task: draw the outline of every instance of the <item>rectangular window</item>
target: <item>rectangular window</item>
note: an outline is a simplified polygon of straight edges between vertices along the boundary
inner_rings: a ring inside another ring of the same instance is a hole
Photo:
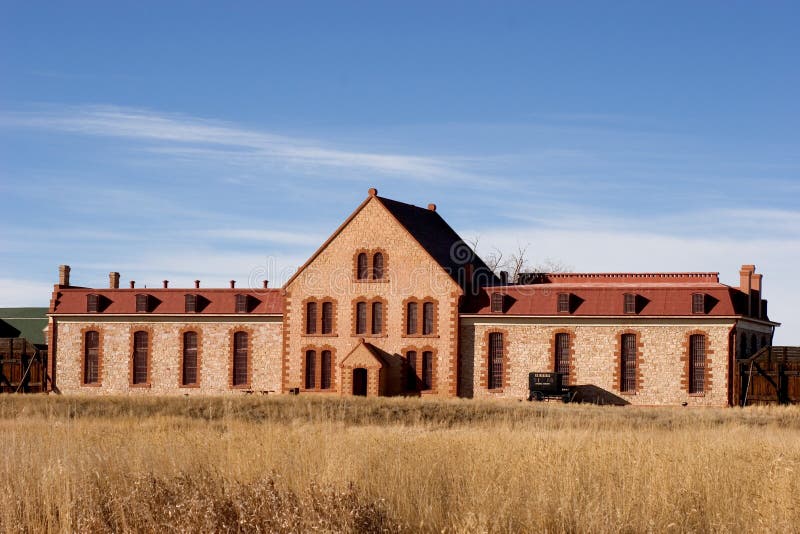
[[[696,293],[692,295],[692,314],[701,314],[705,313],[705,294]]]
[[[570,335],[566,333],[557,333],[555,339],[555,372],[563,374],[562,384],[566,385],[569,384],[570,362]]]
[[[488,376],[488,389],[499,389],[503,387],[503,354],[504,350],[503,343],[503,334],[498,332],[489,333]]]
[[[636,309],[636,295],[627,293],[624,296],[624,313],[629,314],[635,314],[637,310]]]
[[[88,294],[87,297],[87,312],[94,313],[98,312],[99,308],[99,295],[95,294]]]
[[[95,384],[99,383],[99,332],[95,331],[88,331],[85,333],[84,376],[84,384]]]
[[[620,392],[636,392],[636,361],[637,357],[636,334],[624,334],[621,336],[620,387]]]
[[[144,331],[138,331],[134,333],[133,373],[133,384],[146,384],[148,380],[148,333]]]
[[[182,385],[197,385],[198,354],[198,337],[196,332],[185,332],[183,336],[183,351],[182,374]]]
[[[249,313],[249,299],[248,295],[238,294],[236,297],[236,313]]]
[[[409,302],[407,305],[406,330],[408,335],[413,335],[417,334],[418,308],[417,302]]]
[[[691,335],[690,340],[689,384],[689,394],[704,393],[705,389],[706,346],[706,339],[704,335]]]
[[[331,389],[332,365],[332,354],[330,350],[323,350],[321,354],[321,389]]]
[[[317,302],[308,302],[306,305],[306,334],[316,334],[317,330]]]
[[[382,333],[383,321],[383,307],[381,302],[372,302],[372,326],[371,330],[372,334],[376,335]]]
[[[434,332],[434,304],[431,302],[425,302],[423,305],[423,335],[432,335]]]
[[[322,302],[322,334],[333,334],[333,302]]]
[[[430,351],[424,351],[422,354],[422,390],[431,390],[432,388],[433,353]]]
[[[408,364],[408,372],[407,379],[408,377],[407,389],[415,392],[418,388],[417,363],[417,351],[407,351],[406,355],[406,359]]]
[[[491,296],[491,312],[496,313],[501,313],[505,310],[503,308],[504,300],[504,294],[495,292]]]
[[[356,334],[366,334],[367,326],[367,302],[358,302],[356,305]]]
[[[305,389],[314,389],[316,386],[315,382],[316,370],[316,351],[312,350],[307,350],[305,357]]]
[[[570,293],[559,293],[557,297],[557,313],[570,313]]]
[[[233,359],[232,380],[233,386],[240,386],[248,384],[248,335],[246,332],[236,332],[234,335],[234,350]]]
[[[185,313],[195,313],[197,310],[197,296],[193,294],[185,294]]]
[[[136,313],[145,313],[149,312],[149,295],[144,294],[136,295]]]

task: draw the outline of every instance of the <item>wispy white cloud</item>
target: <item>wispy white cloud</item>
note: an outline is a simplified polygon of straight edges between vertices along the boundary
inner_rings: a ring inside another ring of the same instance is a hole
[[[466,171],[457,160],[440,157],[379,153],[339,148],[318,140],[293,137],[242,127],[231,123],[175,114],[161,114],[147,110],[113,106],[82,106],[53,111],[8,112],[0,115],[0,126],[33,128],[93,136],[125,138],[147,143],[158,143],[143,148],[148,151],[182,158],[223,160],[228,164],[239,162],[289,165],[310,171],[337,168],[355,169],[421,181],[434,181],[446,179],[457,179],[477,184],[486,183]]]

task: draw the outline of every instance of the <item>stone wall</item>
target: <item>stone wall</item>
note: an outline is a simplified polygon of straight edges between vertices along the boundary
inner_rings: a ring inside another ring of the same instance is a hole
[[[280,317],[249,317],[245,319],[226,317],[191,317],[176,319],[157,317],[142,318],[138,316],[126,319],[105,317],[57,318],[56,388],[63,393],[102,394],[130,393],[184,394],[207,393],[218,394],[246,390],[280,392],[282,325]],[[235,331],[246,331],[249,335],[249,384],[231,387],[232,339]],[[181,386],[181,371],[183,333],[190,330],[198,333],[199,380],[197,386]],[[149,332],[149,382],[145,386],[132,384],[132,340],[134,332],[140,330]],[[83,385],[84,334],[88,329],[100,332],[100,382],[96,385]]]
[[[533,371],[553,371],[553,339],[557,332],[569,332],[572,336],[572,383],[601,402],[643,405],[679,405],[685,402],[690,405],[726,406],[728,402],[729,338],[734,321],[650,320],[607,320],[574,318],[569,322],[547,319],[491,318],[463,318],[461,326],[461,391],[463,396],[481,398],[503,397],[525,399],[528,395],[528,374]],[[693,332],[707,335],[707,362],[705,392],[701,394],[689,394],[687,383],[688,339]],[[620,336],[623,332],[637,335],[637,385],[634,393],[620,393],[619,374]],[[487,389],[484,377],[488,364],[487,334],[493,331],[505,332],[504,387],[496,390]]]
[[[287,287],[285,306],[284,390],[304,387],[303,362],[305,350],[327,346],[334,350],[334,367],[332,391],[348,394],[352,391],[342,391],[339,363],[358,345],[360,337],[380,350],[392,369],[403,362],[404,350],[432,350],[435,354],[433,390],[422,394],[456,396],[457,322],[459,287],[375,198],[370,198],[366,204],[301,272]],[[411,297],[422,299],[429,298],[436,301],[435,327],[433,335],[405,336],[405,300]],[[306,335],[305,330],[305,304],[309,298],[333,300],[335,304],[334,333],[327,335]],[[359,299],[381,299],[384,303],[384,333],[377,336],[355,333],[355,317],[354,302]],[[361,251],[371,254],[381,250],[385,260],[385,279],[381,281],[360,281],[356,279],[356,254]]]

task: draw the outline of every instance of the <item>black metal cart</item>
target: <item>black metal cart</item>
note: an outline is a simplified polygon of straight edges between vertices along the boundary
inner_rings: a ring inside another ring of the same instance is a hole
[[[565,403],[571,402],[572,394],[569,387],[563,384],[564,373],[548,372],[531,372],[529,375],[529,401],[535,400],[540,401],[553,398],[560,399]]]

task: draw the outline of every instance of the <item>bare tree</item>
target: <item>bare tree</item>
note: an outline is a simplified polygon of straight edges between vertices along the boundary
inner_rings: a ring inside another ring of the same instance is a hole
[[[503,271],[508,272],[508,280],[512,283],[520,283],[521,275],[531,273],[536,274],[570,272],[573,268],[558,260],[548,258],[536,263],[532,263],[529,258],[529,252],[530,244],[523,245],[518,243],[516,251],[507,256],[495,246],[490,253],[482,257],[485,264],[498,276]],[[465,241],[477,252],[479,241],[479,235],[474,238]]]

